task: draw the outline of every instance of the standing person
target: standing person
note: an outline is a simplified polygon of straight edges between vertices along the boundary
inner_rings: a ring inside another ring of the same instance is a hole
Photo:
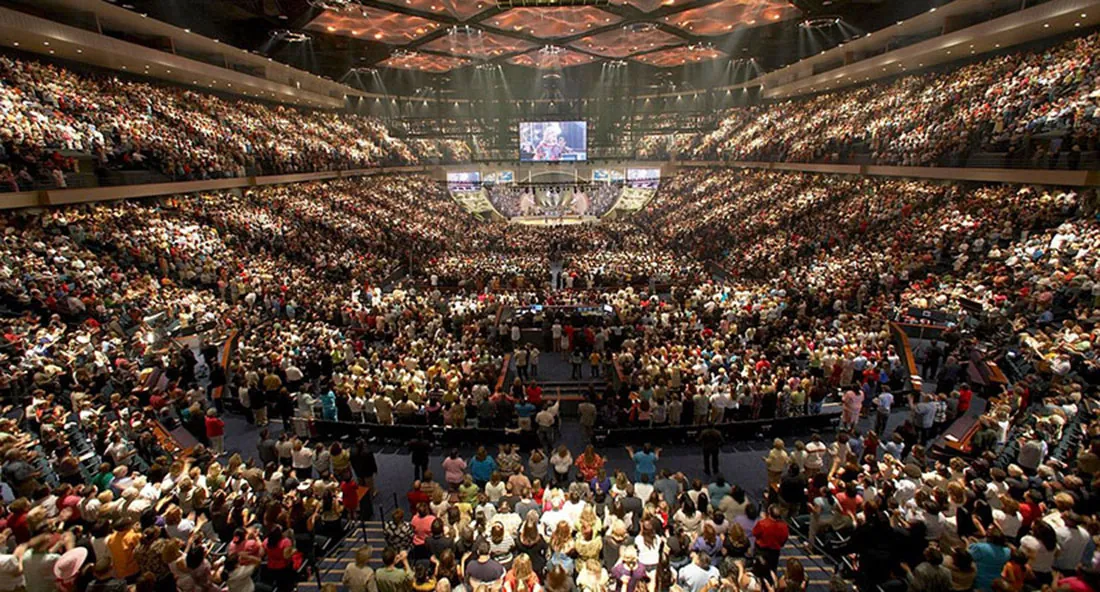
[[[875,432],[880,436],[884,437],[894,401],[894,396],[889,390],[885,390],[875,397],[873,401],[876,411],[876,415]]]
[[[773,446],[768,455],[763,459],[766,465],[769,486],[774,487],[778,485],[788,465],[790,458],[789,454],[785,451],[785,444],[782,439],[776,438],[773,442]]]
[[[935,422],[936,408],[932,394],[925,393],[920,396],[920,403],[915,402],[911,403],[911,408],[916,417],[920,430],[920,442],[923,444],[934,437],[933,427]]]
[[[634,482],[641,482],[644,475],[647,483],[655,482],[656,470],[656,462],[659,460],[661,448],[653,449],[650,443],[645,443],[641,450],[636,451],[630,446],[625,447],[628,453],[635,465],[635,471]]]
[[[396,552],[393,548],[386,547],[382,554],[383,567],[376,571],[374,575],[378,592],[409,592],[409,586],[413,577],[413,573],[408,562],[407,551]]]
[[[604,465],[606,460],[594,451],[592,444],[587,446],[582,454],[578,456],[575,463],[585,482],[589,482],[596,477],[599,471]]]
[[[427,438],[427,434],[423,430],[418,433],[417,437],[408,444],[410,452],[411,460],[414,470],[414,479],[418,480],[422,478],[424,474],[428,469],[432,447],[431,443]]]
[[[449,456],[442,461],[442,466],[444,470],[444,479],[448,486],[452,490],[457,490],[458,486],[461,485],[467,466],[466,461],[459,456],[457,448],[452,448]]]
[[[808,478],[816,474],[822,471],[824,464],[824,457],[828,447],[822,442],[820,434],[814,433],[811,437],[811,441],[805,445],[806,458],[805,456],[804,469]]]
[[[517,376],[524,381],[528,380],[529,375],[528,371],[529,357],[528,351],[524,348],[515,349],[513,356]]]
[[[348,565],[344,572],[341,581],[347,592],[379,592],[375,576],[375,571],[369,565],[374,549],[368,545],[357,550],[354,563]]]
[[[598,411],[596,406],[590,399],[586,399],[578,405],[579,421],[587,442],[593,442],[595,425]]]
[[[789,538],[789,527],[782,518],[782,511],[778,505],[772,504],[767,511],[767,515],[756,524],[752,530],[757,552],[767,563],[769,570],[773,572],[777,569],[781,550]]]
[[[369,445],[361,435],[356,440],[349,452],[351,459],[352,468],[358,479],[359,484],[368,488],[372,496],[377,494],[374,488],[374,477],[377,472],[377,463],[374,454]]]
[[[723,437],[720,431],[711,426],[699,433],[699,441],[701,445],[704,461],[704,474],[710,475],[719,471],[719,452],[723,442]]]
[[[842,418],[841,420],[842,428],[849,429],[854,429],[859,421],[863,398],[863,394],[852,390],[847,390],[842,397]]]
[[[530,348],[528,355],[528,359],[529,375],[534,378],[538,377],[540,350],[534,346],[529,346]]]
[[[282,526],[276,525],[269,530],[268,535],[262,546],[263,554],[266,558],[266,569],[268,576],[274,580],[277,591],[288,592],[296,588],[296,580],[291,559],[294,550],[293,543],[290,538],[283,535]]]
[[[209,408],[206,412],[205,424],[206,434],[211,443],[211,449],[215,456],[220,456],[224,454],[224,436],[225,424],[223,420],[218,417],[217,412],[214,408]]]
[[[564,445],[560,445],[555,453],[550,457],[550,463],[554,469],[555,482],[560,485],[567,483],[569,478],[570,471],[573,464],[573,458],[570,452]]]
[[[557,417],[556,411],[558,407],[558,403],[551,404],[546,402],[543,409],[536,414],[535,421],[539,440],[544,449],[551,450],[556,439],[555,428]],[[560,390],[558,399],[560,402]]]
[[[572,370],[571,378],[575,380],[581,380],[583,377],[583,369],[584,357],[579,348],[575,348],[570,355],[569,358],[571,364]]]
[[[495,459],[488,455],[484,447],[479,447],[476,452],[474,457],[469,461],[468,465],[474,482],[479,488],[483,488],[497,469],[497,464]]]

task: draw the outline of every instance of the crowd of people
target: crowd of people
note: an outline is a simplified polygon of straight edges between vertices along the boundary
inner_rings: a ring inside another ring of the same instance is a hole
[[[488,198],[498,213],[508,219],[522,216],[539,216],[550,217],[573,216],[593,216],[599,218],[608,213],[616,204],[623,190],[622,185],[608,182],[595,182],[574,185],[552,186],[532,186],[508,184],[500,184],[487,188]]]
[[[906,76],[887,81],[815,94],[811,97],[730,109],[714,131],[688,138],[682,135],[653,137],[641,144],[640,157],[660,157],[673,152],[685,159],[810,162],[860,160],[874,164],[913,166],[966,166],[969,156],[982,153],[1006,154],[1010,163],[1027,168],[1079,168],[1084,153],[1096,152],[1100,138],[1098,78],[1100,71],[1095,55],[1100,36],[1094,33],[1046,47],[995,55],[975,63]]]
[[[390,135],[383,123],[375,118],[336,112],[305,110],[235,98],[224,98],[210,93],[107,74],[80,72],[45,62],[0,56],[0,183],[0,191],[31,190],[40,186],[65,187],[65,174],[75,172],[81,156],[103,169],[151,169],[176,180],[190,180],[364,168],[385,164],[469,161],[471,154],[466,143],[453,140],[418,140],[407,143]]]
[[[966,184],[750,170],[688,168],[667,181],[644,210],[620,221],[547,228],[481,221],[463,211],[441,184],[422,175],[390,175],[10,213],[0,216],[0,397],[7,406],[0,421],[0,592],[111,591],[250,592],[260,585],[288,591],[369,504],[379,467],[366,441],[333,442],[308,428],[313,420],[534,431],[539,447],[433,459],[427,435],[407,443],[416,475],[403,510],[387,517],[381,566],[365,548],[343,575],[348,591],[666,592],[798,592],[809,585],[804,564],[779,557],[794,527],[812,551],[835,556],[864,591],[1100,592],[1097,508],[1100,462],[1095,345],[1100,336],[1100,199],[1095,189]],[[72,167],[71,153],[93,153],[104,162],[146,162],[176,178],[357,167],[392,159],[463,157],[462,145],[402,143],[373,120],[290,110],[0,57],[1,156],[25,178]],[[1037,52],[999,56],[941,75],[923,75],[784,106],[784,117],[759,107],[737,112],[695,148],[731,158],[813,159],[865,145],[883,162],[925,165],[975,149],[1032,150],[1034,137],[1054,131],[1090,151],[1095,140],[1093,35]],[[838,432],[773,443],[763,462],[767,486],[749,492],[721,476],[722,423],[819,414],[827,401],[841,406]],[[676,470],[654,445],[625,450],[634,471],[609,469],[610,447],[596,448],[596,427],[694,426],[707,479]],[[614,371],[623,378],[578,403],[584,450],[560,445],[561,407],[538,386],[540,356],[562,356],[578,378]],[[596,321],[546,317],[551,342],[540,352],[500,312],[537,306],[607,306],[613,314]],[[954,319],[935,339],[905,352],[888,324],[931,310]],[[972,359],[999,350],[1019,371],[1003,389],[975,384]],[[255,452],[227,445],[228,420],[239,414],[261,429]],[[976,422],[959,453],[935,443],[957,417]],[[196,442],[186,454],[170,431],[177,426]],[[510,353],[515,381],[500,381]]]

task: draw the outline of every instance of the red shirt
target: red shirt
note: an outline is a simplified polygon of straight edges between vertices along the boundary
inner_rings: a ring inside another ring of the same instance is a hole
[[[753,529],[752,533],[755,538],[756,545],[761,548],[777,551],[782,549],[789,537],[789,528],[785,522],[767,517],[758,522]]]
[[[412,490],[406,495],[409,503],[409,507],[415,509],[419,503],[430,503],[431,499],[427,494],[419,490]]]
[[[358,485],[355,481],[349,480],[341,483],[340,487],[342,492],[342,503],[345,508],[357,510],[359,506],[359,498]]]
[[[270,544],[270,539],[266,540],[264,545],[267,556],[267,568],[274,570],[279,570],[287,568],[291,565],[291,559],[285,557],[285,550],[292,545],[290,538],[283,537],[275,547]]]
[[[542,388],[537,385],[530,385],[526,392],[527,400],[536,407],[541,405],[542,399]]]
[[[959,396],[957,409],[959,416],[963,414],[970,408],[973,392],[968,388],[959,391]]]
[[[224,435],[224,423],[220,418],[207,416],[205,419],[206,432],[208,437],[216,437]]]

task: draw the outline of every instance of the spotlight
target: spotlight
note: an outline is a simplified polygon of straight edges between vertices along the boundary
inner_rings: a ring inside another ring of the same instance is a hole
[[[451,27],[448,31],[448,35],[453,36],[461,35],[468,36],[478,36],[482,34],[482,30],[466,25],[458,25]]]
[[[269,34],[272,40],[277,41],[283,41],[289,43],[299,43],[308,42],[311,40],[310,36],[302,32],[298,32],[285,29],[276,29],[269,32]]]
[[[557,56],[561,54],[565,51],[563,47],[551,45],[546,45],[539,49],[539,53],[545,56]]]
[[[806,19],[799,23],[798,27],[805,30],[818,29],[823,29],[839,25],[842,17],[830,15]]]
[[[612,68],[624,68],[629,64],[624,60],[610,60],[605,63]]]
[[[307,0],[307,3],[312,7],[324,10],[341,11],[351,8],[354,3],[349,0]]]

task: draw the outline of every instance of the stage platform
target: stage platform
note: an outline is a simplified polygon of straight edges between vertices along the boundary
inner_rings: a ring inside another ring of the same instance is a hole
[[[574,216],[547,217],[545,216],[524,216],[514,217],[509,220],[511,223],[532,226],[559,226],[592,223],[598,222],[599,218],[595,216]]]

